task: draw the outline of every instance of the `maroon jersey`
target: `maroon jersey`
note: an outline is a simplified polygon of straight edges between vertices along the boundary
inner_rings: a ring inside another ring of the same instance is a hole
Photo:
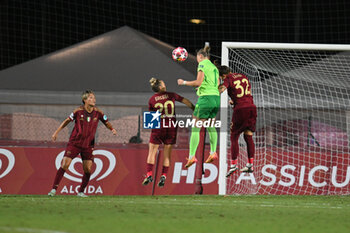
[[[183,97],[175,93],[169,92],[164,92],[162,93],[157,93],[152,96],[149,100],[149,111],[157,111],[157,110],[162,114],[161,117],[164,118],[170,118],[175,119],[175,101],[177,101],[182,102],[183,98]]]
[[[103,122],[106,126],[108,119],[106,115],[104,115],[102,111],[95,107],[91,113],[89,113],[85,110],[83,106],[81,106],[73,111],[69,117],[71,121],[75,120],[75,124],[69,140],[69,144],[77,146],[83,148],[94,147],[95,135],[99,120]]]
[[[167,145],[172,144],[176,144],[177,128],[168,123],[171,121],[175,121],[175,101],[183,102],[183,97],[175,93],[167,92],[157,93],[152,96],[149,100],[149,111],[158,111],[162,114],[161,129],[152,129],[150,137],[150,143],[157,144],[161,144],[163,143]],[[164,122],[168,126],[163,128]]]
[[[248,107],[255,106],[254,104],[253,97],[251,93],[251,87],[250,83],[248,79],[245,75],[237,73],[229,73],[224,80],[224,81],[223,85],[227,88],[228,94],[234,103],[234,109],[244,108]]]

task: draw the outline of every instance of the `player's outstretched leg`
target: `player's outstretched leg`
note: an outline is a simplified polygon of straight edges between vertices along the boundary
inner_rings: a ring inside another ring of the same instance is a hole
[[[212,163],[213,161],[218,159],[218,156],[216,152],[217,144],[217,132],[215,127],[208,127],[207,129],[209,134],[210,144],[210,149],[211,151],[209,156],[205,162],[206,163]]]
[[[88,196],[84,194],[84,191],[87,186],[90,179],[91,173],[91,169],[93,162],[92,160],[88,159],[84,159],[83,155],[83,168],[84,172],[81,185],[78,192],[77,196],[80,197],[88,197]],[[91,154],[92,156],[92,153]]]
[[[170,167],[165,165],[170,165],[170,160],[168,158],[171,156],[164,156],[165,158],[164,157],[164,162],[167,164],[163,165],[162,172],[162,174],[159,181],[158,185],[159,187],[163,187],[165,184],[166,177],[169,169],[169,168]]]
[[[48,194],[48,196],[54,196],[56,195],[56,191],[60,182],[62,179],[66,170],[67,170],[72,160],[72,159],[68,157],[64,157],[62,161],[62,165],[61,166],[57,171],[55,176],[53,185],[51,190]]]
[[[199,144],[200,138],[200,128],[194,127],[192,129],[190,141],[189,152],[189,158],[187,159],[188,161],[185,166],[187,168],[191,166],[198,161],[197,160],[195,157],[196,151]]]
[[[164,187],[166,178],[171,162],[171,154],[173,146],[174,145],[170,143],[175,143],[175,140],[168,140],[170,141],[166,141],[170,144],[165,144],[164,147],[164,155],[162,171],[160,179],[158,185],[160,187]],[[176,134],[173,134],[173,135],[172,139],[176,138]]]
[[[152,182],[153,182],[152,172],[153,168],[153,164],[149,163],[147,163],[147,169],[146,178],[143,180],[142,185],[146,185]]]
[[[165,165],[163,165],[162,172],[162,176],[161,174],[160,180],[158,184],[159,187],[164,187],[167,174],[169,169],[170,161],[170,157],[171,149],[170,150],[170,153],[164,153],[165,156],[164,161]],[[165,146],[165,148],[169,148],[169,147],[169,146]],[[170,148],[173,147],[171,145]]]
[[[159,146],[159,144],[154,144],[156,143],[160,143],[157,141],[155,141],[155,143],[150,142],[149,145],[148,157],[147,158],[146,169],[147,173],[146,174],[146,178],[143,180],[142,185],[146,185],[154,181],[152,176],[153,172],[153,168],[155,161],[155,157],[157,153]],[[157,138],[157,135],[153,133],[151,133],[151,136],[150,141],[156,140],[154,139]]]
[[[77,195],[79,197],[88,197],[88,196],[84,194],[84,191],[89,181],[91,174],[86,172],[85,171],[82,179],[82,183],[79,189],[79,191]]]
[[[252,134],[253,134],[250,130],[246,130],[244,134],[244,139],[246,142],[247,146],[248,158],[248,162],[246,166],[247,167],[242,168],[241,171],[242,172],[252,173],[253,171],[253,165],[255,150],[255,146],[254,142],[252,138]]]

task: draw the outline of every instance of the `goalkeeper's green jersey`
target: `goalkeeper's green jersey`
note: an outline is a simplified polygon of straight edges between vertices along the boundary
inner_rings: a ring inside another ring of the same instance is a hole
[[[220,94],[218,88],[219,85],[218,80],[219,76],[219,72],[217,68],[209,59],[205,59],[198,64],[198,68],[197,71],[201,71],[204,72],[204,79],[202,83],[199,87],[197,91],[197,95],[200,96],[205,96],[212,95],[219,96]]]

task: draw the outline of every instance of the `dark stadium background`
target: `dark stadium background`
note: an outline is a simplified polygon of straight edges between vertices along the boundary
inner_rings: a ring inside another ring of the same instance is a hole
[[[111,0],[107,1],[99,0],[80,1],[26,0],[1,0],[0,5],[1,24],[0,35],[0,70],[66,47],[126,25],[174,46],[182,46],[186,48],[193,54],[195,50],[203,46],[205,41],[210,41],[213,55],[221,56],[221,41],[225,41],[309,43],[327,43],[348,44],[350,40],[350,1],[318,0],[303,1],[299,0],[276,0],[218,1],[202,1],[186,0],[180,1],[158,0]],[[206,23],[196,25],[188,21],[193,18],[203,19]]]

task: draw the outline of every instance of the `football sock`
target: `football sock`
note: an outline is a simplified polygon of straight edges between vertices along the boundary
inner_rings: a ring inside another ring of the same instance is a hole
[[[245,135],[244,133],[244,139],[247,145],[248,162],[252,164],[253,162],[254,155],[255,151],[255,145],[253,140],[252,135]],[[251,159],[251,162],[248,160]]]
[[[147,163],[147,177],[150,176],[152,176],[153,164],[151,164]]]
[[[193,126],[190,140],[189,157],[189,159],[191,159],[195,156],[197,148],[199,143],[200,137],[200,128],[194,127]]]
[[[231,134],[231,152],[232,160],[237,160],[238,155],[239,153],[239,145],[238,143],[239,135],[233,134]]]
[[[92,174],[89,173],[84,173],[82,180],[82,183],[79,189],[79,192],[84,192],[85,189],[90,179],[90,175]]]
[[[210,146],[210,150],[211,150],[210,154],[212,154],[216,152],[217,146],[217,132],[215,127],[208,127],[207,129],[209,134]]]
[[[237,165],[238,160],[237,159],[235,160],[231,160],[231,165]]]
[[[58,186],[65,172],[65,170],[61,167],[60,167],[57,172],[55,177],[53,187],[51,188],[56,189],[57,189]]]
[[[248,158],[248,163],[252,165],[253,165],[253,162],[254,158]]]
[[[169,167],[163,166],[162,171],[162,176],[165,176],[165,178],[168,172]]]

